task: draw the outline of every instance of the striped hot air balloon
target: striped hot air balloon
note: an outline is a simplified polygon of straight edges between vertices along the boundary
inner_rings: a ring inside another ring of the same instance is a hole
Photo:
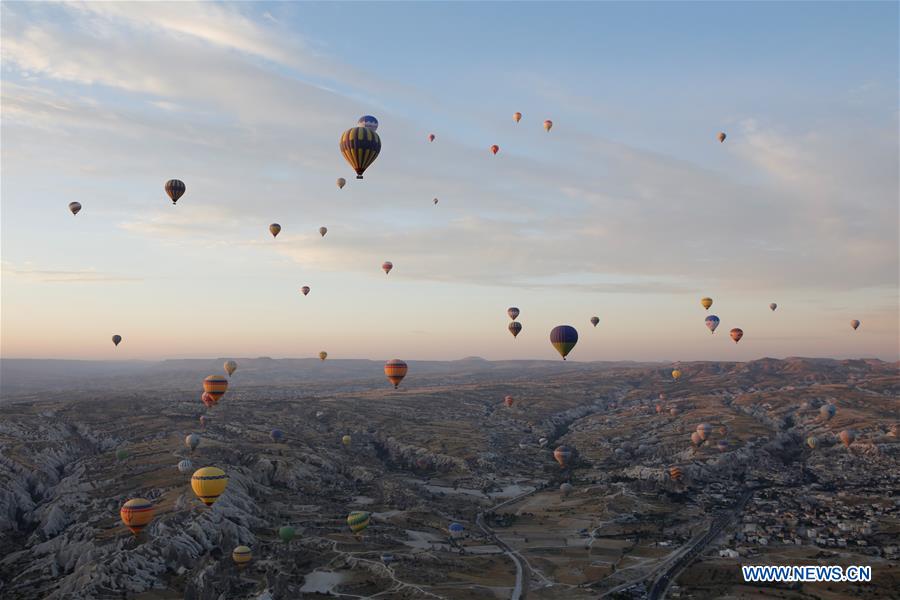
[[[149,500],[141,498],[133,498],[124,503],[120,510],[120,517],[122,521],[135,536],[139,535],[142,530],[150,523],[154,515],[154,508]]]
[[[191,481],[192,488],[196,496],[207,506],[212,506],[225,490],[228,483],[228,476],[220,469],[216,467],[203,467],[194,472]]]
[[[508,408],[512,407],[514,403],[514,399],[511,395],[507,395],[504,399],[504,403]]]
[[[211,395],[217,402],[224,394],[227,390],[228,386],[228,380],[226,377],[218,375],[210,375],[204,379],[203,384],[204,392]]]
[[[381,148],[380,136],[374,130],[364,127],[355,127],[349,129],[342,134],[340,141],[340,150],[348,164],[355,170],[358,179],[363,179],[363,174],[379,155]]]
[[[400,383],[406,375],[408,371],[408,364],[399,359],[391,359],[386,362],[384,366],[384,372],[388,380],[393,384],[395,389],[397,389]]]
[[[239,569],[244,568],[252,559],[252,550],[247,546],[241,545],[234,548],[232,555],[232,559]]]
[[[578,340],[578,333],[574,327],[567,325],[561,325],[554,328],[550,334],[550,341],[553,346],[565,360],[570,351],[574,348]]]
[[[363,511],[352,511],[347,518],[347,523],[354,535],[359,538],[364,530],[370,525],[370,513]]]
[[[681,481],[683,474],[681,468],[676,466],[674,466],[669,468],[668,472],[670,477],[674,481]]]
[[[186,459],[182,459],[177,465],[179,472],[183,474],[186,474],[192,471],[193,465],[192,461]]]
[[[187,189],[183,181],[177,179],[173,179],[166,182],[164,187],[165,191],[172,201],[174,206]]]

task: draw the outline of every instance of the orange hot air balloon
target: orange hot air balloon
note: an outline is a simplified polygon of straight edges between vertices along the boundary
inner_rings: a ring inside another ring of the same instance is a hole
[[[674,466],[669,468],[668,472],[671,479],[676,482],[681,480],[683,476],[682,470],[678,466]]]
[[[673,380],[677,381],[682,376],[682,372],[678,369],[674,369],[671,373]]]
[[[310,291],[310,287],[308,286],[304,286],[301,288],[301,292],[305,297]]]
[[[500,148],[499,146],[495,144],[490,147],[490,151],[495,155],[499,152]]]
[[[727,136],[725,132],[720,132],[717,134],[717,138],[720,143],[724,142]]]
[[[120,510],[120,516],[122,521],[131,531],[136,536],[152,521],[154,514],[154,508],[150,501],[142,498],[136,498],[126,501]]]
[[[513,116],[514,121],[517,123],[521,120],[522,116],[522,113],[520,112],[515,112]]]
[[[553,122],[550,120],[545,120],[543,124],[545,131],[549,132],[553,126]]]
[[[435,136],[432,132],[432,134],[429,134],[428,138],[429,142],[433,142],[435,140]]]
[[[400,383],[404,378],[408,371],[408,364],[399,359],[391,359],[384,364],[384,371],[385,375],[389,381],[393,384],[395,389],[397,389]]]
[[[514,399],[511,395],[507,395],[504,399],[504,402],[507,407],[510,408],[512,407],[514,403]]]
[[[855,433],[851,430],[844,430],[839,433],[838,437],[845,447],[849,447],[853,443],[855,439]]]
[[[208,393],[214,397],[218,401],[223,396],[227,389],[228,385],[228,379],[223,376],[217,375],[210,375],[204,379],[203,384],[204,392]]]
[[[736,344],[741,340],[744,334],[743,330],[739,328],[733,328],[730,332],[730,336]]]
[[[554,458],[562,468],[566,468],[568,465],[573,455],[572,449],[567,446],[563,445],[556,448],[553,454]]]
[[[385,261],[382,265],[382,268],[386,274],[389,274],[390,272],[393,268],[393,264],[389,261]]]
[[[204,392],[201,396],[201,400],[206,407],[210,408],[216,405],[218,401],[218,397],[208,392]]]
[[[273,223],[269,225],[269,230],[273,237],[275,239],[280,232],[282,228],[281,228],[280,224],[276,223]]]

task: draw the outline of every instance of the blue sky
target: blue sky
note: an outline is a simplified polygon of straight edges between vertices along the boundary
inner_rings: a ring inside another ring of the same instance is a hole
[[[898,353],[898,7],[896,3],[806,3],[349,3],[131,3],[47,4],[3,3],[2,356],[88,358],[252,355],[307,356],[326,348],[330,357],[415,358],[553,358],[548,329],[569,322],[583,334],[572,359],[747,359],[762,356],[875,356],[895,360]],[[379,116],[383,151],[364,179],[337,191],[335,177],[353,177],[337,150],[337,137],[363,113]],[[166,201],[161,185],[172,176],[185,180],[188,191],[176,208]],[[709,295],[723,324],[709,336],[699,298]],[[509,305],[520,306],[524,331],[515,341],[505,330]],[[746,332],[738,347],[721,334],[736,325]],[[65,210],[72,199],[85,205],[76,218]],[[393,260],[396,269],[387,277],[379,270],[382,260]],[[271,221],[284,227],[276,241],[266,231]],[[114,332],[127,340],[116,350],[108,340]],[[306,283],[314,289],[306,299],[296,291]],[[864,322],[857,333],[848,328],[852,317]],[[555,122],[549,135],[540,126],[546,117]]]

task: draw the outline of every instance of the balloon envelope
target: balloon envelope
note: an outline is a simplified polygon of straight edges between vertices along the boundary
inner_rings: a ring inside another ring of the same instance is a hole
[[[399,359],[391,359],[386,362],[384,366],[384,373],[388,380],[393,384],[395,389],[399,386],[400,383],[406,375],[408,371],[408,364]]]
[[[216,467],[203,467],[194,472],[191,481],[192,488],[196,496],[207,506],[211,506],[226,489],[228,482],[228,477],[222,470]]]
[[[504,402],[507,407],[512,407],[514,403],[514,399],[511,395],[507,395],[504,399]]]
[[[320,351],[318,355],[319,359],[323,361],[327,358],[328,354],[326,351]]]
[[[243,567],[252,560],[252,552],[250,548],[242,545],[237,547],[233,550],[232,557],[235,564],[239,567]]]
[[[383,271],[387,274],[389,274],[393,267],[393,263],[389,261],[385,261],[382,265],[382,267]]]
[[[674,369],[671,373],[672,378],[677,381],[682,375],[682,372],[678,369]]]
[[[592,316],[590,320],[591,324],[595,327],[599,324],[599,317],[595,316]]]
[[[214,397],[218,401],[228,388],[228,380],[224,376],[216,375],[210,375],[203,380],[203,387],[204,391]]]
[[[224,364],[224,369],[229,376],[233,374],[237,368],[237,363],[233,360],[227,360]]]
[[[860,325],[861,324],[859,320],[854,320],[856,319],[850,321],[851,326],[854,330],[858,329],[858,328]]]
[[[428,139],[431,143],[432,142],[434,141],[436,136],[433,134],[429,134]]]
[[[78,213],[82,208],[82,207],[81,203],[77,202],[70,202],[68,205],[69,210],[71,211],[73,215],[77,215]]]
[[[508,325],[508,329],[514,338],[521,332],[522,326],[519,322],[513,321]]]
[[[490,147],[490,151],[495,155],[499,152],[500,147],[497,145],[493,145]]]
[[[295,536],[295,529],[290,526],[283,526],[279,528],[278,534],[281,540],[288,544]]]
[[[855,439],[855,433],[851,430],[844,430],[840,432],[838,437],[845,447],[849,447]]]
[[[277,429],[273,429],[270,433],[270,437],[274,442],[278,442],[282,439],[284,434],[281,430]]]
[[[363,511],[352,511],[347,518],[347,523],[353,533],[358,535],[369,526],[370,520],[370,513]]]
[[[305,297],[310,291],[310,287],[308,286],[304,286],[301,288],[301,292]]]
[[[183,459],[176,465],[179,471],[184,474],[191,472],[193,468],[193,462],[187,459]]]
[[[513,116],[514,121],[517,123],[521,120],[522,116],[522,113],[520,112],[515,112]]]
[[[744,334],[743,330],[739,328],[733,328],[730,332],[730,336],[736,344],[740,341]]]
[[[281,230],[281,226],[277,223],[273,223],[269,225],[269,230],[273,237],[274,239],[279,234]]]
[[[119,344],[122,340],[123,339],[121,335],[115,334],[117,335],[113,335],[111,339],[115,346],[118,346]]]
[[[771,311],[775,311],[777,308],[777,304],[773,302],[774,303],[770,303],[769,307]]]
[[[560,325],[551,329],[550,338],[550,342],[562,357],[565,360],[570,351],[574,348],[578,340],[578,333],[574,327],[567,325]]]
[[[346,447],[347,447],[351,446],[352,442],[352,437],[349,435],[344,435],[341,440],[342,444]]]
[[[378,120],[373,116],[369,115],[365,115],[360,117],[357,124],[358,126],[363,127],[376,131],[378,127]]]
[[[324,237],[326,234],[328,230],[327,227],[322,226],[322,227],[319,228],[319,232],[322,237]]]
[[[563,445],[556,448],[553,453],[554,459],[558,462],[561,467],[565,468],[569,463],[572,457],[572,450],[567,446]]]
[[[340,142],[340,149],[346,161],[355,171],[358,179],[363,179],[363,174],[379,155],[381,148],[380,138],[376,132],[365,127],[357,127],[346,130],[342,135]]]
[[[720,143],[724,142],[727,136],[725,132],[720,132],[717,134],[717,138]]]
[[[342,189],[346,184],[346,179],[341,177],[336,180],[336,183],[339,189]]]
[[[545,120],[543,124],[545,131],[549,132],[553,126],[553,122],[550,120]]]
[[[519,308],[515,307],[510,307],[507,311],[508,316],[512,320],[516,320],[520,313],[520,312]]]
[[[136,536],[151,522],[154,514],[154,508],[149,500],[142,498],[133,498],[124,503],[120,510],[120,517],[122,521],[131,531]]]
[[[713,300],[709,297],[705,297],[701,299],[701,304],[704,308],[708,310],[711,306],[713,304]]]
[[[191,451],[195,450],[198,446],[201,440],[200,436],[194,433],[191,433],[185,437],[185,444]]]
[[[706,316],[705,323],[708,328],[713,334],[720,322],[720,319],[714,315]]]

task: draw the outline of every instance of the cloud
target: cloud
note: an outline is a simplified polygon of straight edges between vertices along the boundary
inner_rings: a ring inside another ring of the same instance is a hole
[[[56,270],[38,269],[28,266],[17,267],[5,261],[2,265],[2,272],[8,276],[19,277],[30,281],[42,283],[127,283],[142,282],[142,278],[118,275],[100,272],[93,268],[78,270]]]

